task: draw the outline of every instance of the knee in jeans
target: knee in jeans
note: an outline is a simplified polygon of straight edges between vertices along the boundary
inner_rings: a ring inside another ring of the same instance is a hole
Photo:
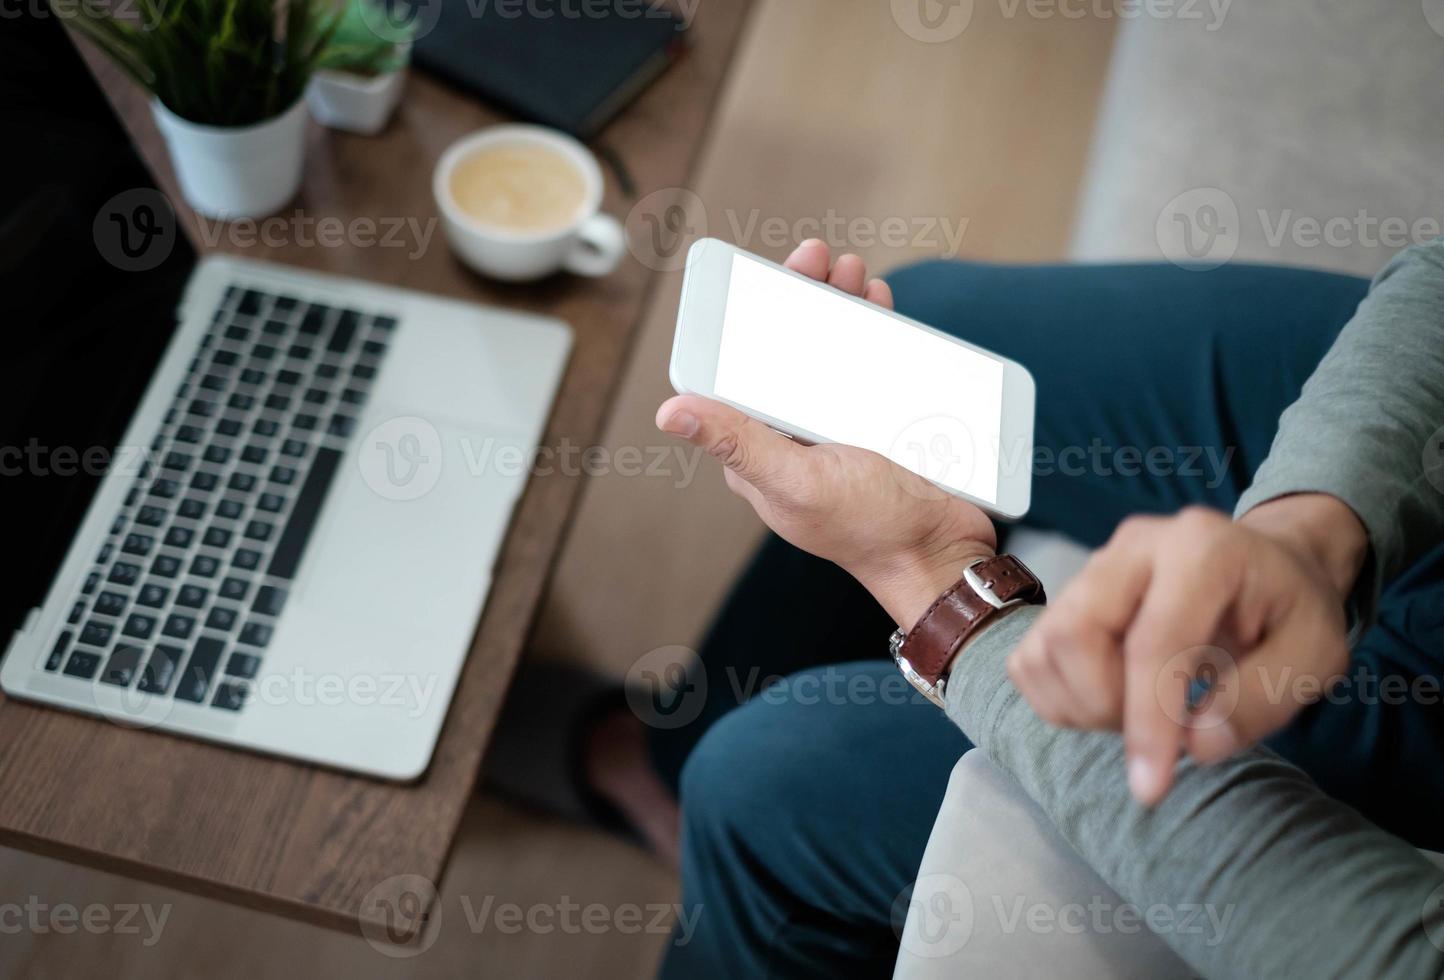
[[[755,700],[732,711],[714,723],[692,751],[683,767],[680,783],[682,815],[690,833],[707,832],[734,833],[768,820],[767,814],[782,804],[787,794],[778,791],[788,779],[782,770],[789,754],[784,746],[778,744],[774,731],[765,716],[780,709]]]

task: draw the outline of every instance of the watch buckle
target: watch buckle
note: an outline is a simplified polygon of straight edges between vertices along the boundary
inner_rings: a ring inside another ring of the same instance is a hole
[[[1004,602],[991,587],[986,584],[976,569],[984,562],[980,559],[967,567],[964,571],[964,578],[972,591],[995,609],[1002,609],[1017,605],[1022,604],[1027,600],[1020,597]]]

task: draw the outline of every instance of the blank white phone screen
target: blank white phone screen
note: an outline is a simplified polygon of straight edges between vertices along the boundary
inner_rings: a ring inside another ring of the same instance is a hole
[[[829,441],[871,449],[936,482],[989,503],[997,502],[1004,364],[999,361],[796,278],[743,255],[733,255],[714,389],[717,396]]]

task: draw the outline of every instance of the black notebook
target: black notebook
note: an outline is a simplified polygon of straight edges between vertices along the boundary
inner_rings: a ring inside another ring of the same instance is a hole
[[[684,47],[684,21],[654,0],[428,0],[418,26],[422,29],[413,49],[414,64],[522,119],[558,128],[585,140],[595,134],[679,56]],[[431,17],[436,17],[435,27],[426,28]]]

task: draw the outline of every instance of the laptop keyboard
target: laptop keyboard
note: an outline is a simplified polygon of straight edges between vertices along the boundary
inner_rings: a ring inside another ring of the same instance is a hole
[[[393,318],[233,285],[226,291],[134,483],[116,516],[44,665],[46,671],[231,711],[241,711],[264,657],[329,488],[398,321]]]

